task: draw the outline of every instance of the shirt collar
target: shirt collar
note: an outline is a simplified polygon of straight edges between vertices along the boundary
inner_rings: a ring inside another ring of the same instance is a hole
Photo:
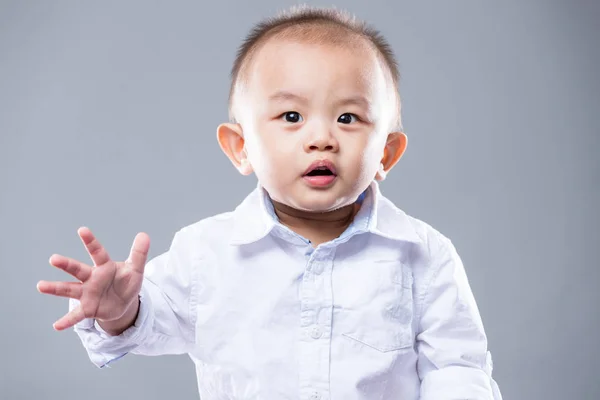
[[[353,222],[343,235],[368,232],[392,240],[416,243],[421,241],[408,215],[398,208],[389,200],[382,195],[377,181],[373,181],[364,193],[358,199],[363,202],[361,208],[355,217]],[[266,191],[259,183],[255,189],[236,208],[234,212],[234,224],[230,243],[234,245],[242,245],[256,242],[268,235],[279,222],[274,211],[271,201]]]

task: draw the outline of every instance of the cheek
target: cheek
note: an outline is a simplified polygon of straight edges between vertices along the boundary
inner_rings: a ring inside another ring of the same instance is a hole
[[[361,135],[361,139],[352,144],[352,147],[355,149],[355,153],[361,158],[361,163],[366,164],[373,163],[376,159],[378,163],[381,159],[383,154],[383,150],[385,143],[385,137],[382,141],[381,136],[376,133],[368,133],[364,135]]]
[[[366,175],[371,176],[377,172],[383,156],[383,150],[385,143],[385,139],[381,140],[374,136],[372,139],[364,142],[360,147],[359,158],[360,173]]]
[[[258,135],[253,133],[252,135],[247,138],[246,145],[249,160],[253,168],[257,174],[270,175],[277,172],[277,166],[286,161],[285,150],[277,140],[266,132]]]

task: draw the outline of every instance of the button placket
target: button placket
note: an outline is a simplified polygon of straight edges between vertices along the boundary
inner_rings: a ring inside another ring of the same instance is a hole
[[[302,304],[301,309],[301,326],[304,332],[301,344],[301,357],[303,364],[299,372],[299,376],[303,393],[301,397],[306,400],[325,400],[327,396],[327,387],[329,378],[328,369],[330,352],[329,347],[328,331],[330,322],[328,318],[321,318],[322,311],[331,308],[330,300],[331,296],[328,282],[330,278],[324,272],[329,271],[330,265],[331,249],[317,247],[307,259],[301,293]]]

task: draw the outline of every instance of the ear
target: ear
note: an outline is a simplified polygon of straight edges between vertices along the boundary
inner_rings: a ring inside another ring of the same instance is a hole
[[[222,150],[241,174],[246,175],[252,174],[253,170],[249,162],[244,148],[245,142],[242,128],[240,124],[224,123],[217,128],[217,140]]]
[[[381,161],[380,167],[376,175],[375,179],[379,181],[384,180],[388,173],[396,164],[405,152],[407,144],[407,136],[402,132],[396,132],[389,134],[385,145],[383,157]]]

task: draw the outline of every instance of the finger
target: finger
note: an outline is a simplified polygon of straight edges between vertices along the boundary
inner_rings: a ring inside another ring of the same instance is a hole
[[[99,266],[105,264],[110,261],[110,257],[105,249],[98,240],[87,227],[82,227],[77,231],[88,252],[91,258],[94,263],[94,265]]]
[[[68,313],[53,324],[54,329],[58,331],[64,330],[69,328],[82,321],[85,317],[82,307],[79,305],[74,308]]]
[[[138,272],[143,273],[147,258],[150,244],[150,240],[148,235],[144,233],[138,233],[135,238],[127,261],[131,264],[134,270]]]
[[[76,299],[80,299],[82,294],[82,284],[74,282],[53,282],[41,281],[37,283],[37,288],[40,293],[48,294],[56,296]]]
[[[83,282],[87,280],[91,275],[92,271],[92,267],[71,258],[66,257],[59,255],[55,254],[50,257],[49,262],[51,265],[65,271],[79,280]]]

